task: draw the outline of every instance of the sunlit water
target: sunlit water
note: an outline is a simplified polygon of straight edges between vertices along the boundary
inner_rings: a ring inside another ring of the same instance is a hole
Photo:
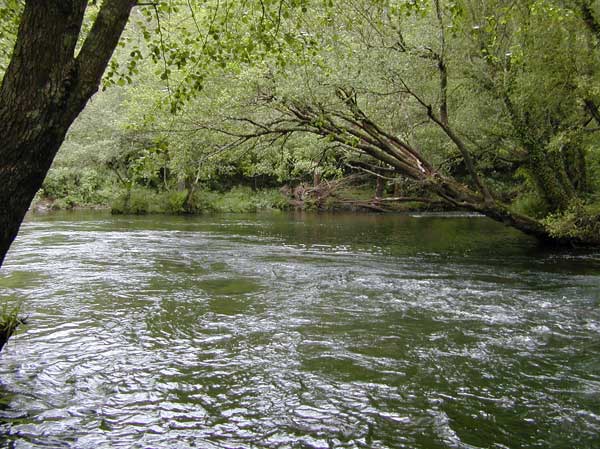
[[[531,239],[480,217],[284,215],[201,217],[112,217],[107,214],[76,213],[28,218],[0,273],[1,296],[21,302],[30,322],[0,355],[0,439],[2,447],[106,448],[600,448],[600,253],[544,250]]]

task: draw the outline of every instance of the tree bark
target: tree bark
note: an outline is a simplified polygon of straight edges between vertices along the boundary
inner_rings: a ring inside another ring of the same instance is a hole
[[[384,194],[385,184],[382,178],[381,177],[377,177],[376,179],[376,183],[375,198],[383,198]]]
[[[103,5],[78,55],[76,49],[88,0],[28,0],[23,11],[14,51],[0,88],[0,187],[0,266],[37,191],[40,187],[70,126],[93,94],[97,91],[101,78],[128,19],[134,0],[106,0]]]

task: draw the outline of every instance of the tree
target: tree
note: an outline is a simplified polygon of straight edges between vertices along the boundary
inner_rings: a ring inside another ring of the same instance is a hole
[[[21,223],[35,194],[39,188],[70,126],[92,96],[97,90],[103,74],[128,20],[131,10],[136,4],[136,0],[104,0],[87,35],[82,35],[82,28],[88,0],[53,0],[41,1],[27,0],[22,11],[16,41],[10,62],[3,77],[0,94],[0,186],[0,265],[17,234]],[[78,52],[79,39],[84,39]]]
[[[149,56],[161,67],[161,77],[166,83],[171,111],[176,113],[185,102],[202,88],[206,60],[223,65],[231,58],[247,58],[272,51],[274,38],[279,32],[279,20],[295,8],[304,8],[305,0],[293,0],[288,5],[282,0],[268,0],[241,2],[170,0],[139,3],[135,0],[72,0],[26,1],[23,8],[21,0],[7,0],[0,10],[0,70],[4,67],[6,36],[18,22],[16,41],[0,87],[0,186],[0,266],[17,233],[24,216],[35,194],[39,189],[70,126],[97,89],[107,67],[108,84],[130,84],[142,57],[142,48],[133,47],[129,61],[123,69],[116,60],[109,62],[134,6],[146,6],[141,9],[138,34],[146,44]],[[163,20],[177,14],[181,8],[189,12],[184,21]],[[97,8],[86,19],[88,3]],[[171,34],[177,35],[179,41],[168,40]]]
[[[530,0],[518,3],[489,0],[389,2],[349,0],[322,11],[321,18],[306,24],[301,34],[320,40],[317,54],[282,71],[268,100],[273,112],[270,116],[249,115],[246,123],[255,125],[241,130],[233,123],[234,135],[245,138],[310,133],[360,159],[383,163],[398,175],[410,179],[452,206],[481,213],[548,242],[600,245],[600,218],[589,164],[598,160],[599,36],[598,1]],[[536,207],[521,207],[527,201]]]
[[[307,0],[263,0],[259,2],[175,1],[145,3],[139,32],[148,48],[132,48],[130,61],[122,67],[114,59],[109,68],[110,83],[129,84],[145,49],[158,65],[166,87],[171,112],[178,112],[207,85],[206,60],[224,69],[234,60],[251,67],[255,60],[268,60],[264,83],[256,99],[262,103],[259,116],[238,114],[229,135],[245,142],[258,135],[264,142],[293,143],[288,134],[311,133],[312,154],[339,155],[362,166],[408,178],[454,206],[477,211],[544,239],[598,244],[600,220],[592,208],[598,187],[589,173],[600,159],[597,153],[600,24],[598,0],[531,0],[510,3],[498,0],[416,1],[353,0],[311,3],[311,15],[290,15],[295,7],[306,11]],[[0,46],[14,23],[19,24],[14,50],[0,87],[0,186],[0,264],[69,127],[96,90],[136,1],[129,0],[104,0],[89,18],[91,28],[84,27],[88,2],[81,0],[26,2],[19,16],[20,1],[12,0],[0,9]],[[201,161],[206,151],[173,154],[161,163],[183,180],[198,178],[198,166],[189,170],[190,161]],[[517,207],[532,197],[536,211]],[[201,128],[215,128],[200,117]],[[178,8],[189,8],[183,21]],[[228,147],[221,132],[219,147]],[[0,69],[5,54],[0,52]]]
[[[206,187],[222,189],[238,184],[244,184],[261,187],[312,180],[317,167],[327,177],[338,171],[337,161],[325,157],[314,136],[307,135],[289,139],[237,139],[232,142],[230,135],[220,132],[219,122],[238,116],[242,117],[251,109],[256,110],[261,97],[268,94],[262,78],[265,70],[269,70],[268,64],[259,62],[248,65],[233,60],[224,67],[219,66],[207,68],[204,72],[204,87],[202,92],[187,100],[175,117],[167,109],[169,104],[157,105],[159,89],[145,77],[142,85],[130,90],[135,92],[133,101],[128,102],[128,136],[133,144],[142,145],[147,151],[155,146],[150,142],[160,140],[164,145],[164,154],[167,158],[168,182],[159,187],[168,189],[185,187],[191,195],[195,189]],[[123,169],[126,165],[131,176],[138,162],[150,162],[147,152],[139,151],[135,158],[130,158],[130,145],[122,149]],[[158,172],[162,167],[151,162],[148,166]],[[244,120],[240,120],[240,126],[247,124]]]

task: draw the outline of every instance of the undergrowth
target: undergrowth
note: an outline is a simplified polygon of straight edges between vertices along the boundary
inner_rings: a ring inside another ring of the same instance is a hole
[[[148,189],[136,188],[122,191],[111,204],[111,210],[113,214],[187,214],[210,213],[239,213],[254,212],[262,210],[285,210],[288,206],[288,200],[276,189],[254,190],[247,187],[235,187],[229,191],[221,193],[207,190],[197,190],[190,195],[187,190],[179,191],[173,191],[157,193]]]

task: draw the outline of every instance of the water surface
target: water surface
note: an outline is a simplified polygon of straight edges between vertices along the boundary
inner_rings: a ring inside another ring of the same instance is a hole
[[[0,447],[31,448],[585,448],[600,447],[600,253],[540,249],[534,240],[481,217],[342,215],[268,215],[193,217],[114,217],[100,213],[76,213],[29,217],[0,272],[0,295],[12,302],[21,301],[30,322],[0,355]]]

